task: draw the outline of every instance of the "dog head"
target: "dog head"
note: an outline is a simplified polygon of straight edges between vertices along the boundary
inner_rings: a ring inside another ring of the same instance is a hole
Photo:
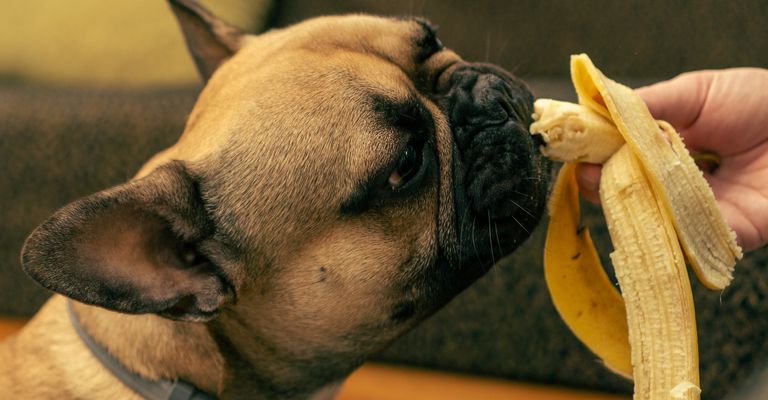
[[[275,364],[315,371],[318,382],[341,375],[447,302],[527,237],[543,213],[548,167],[527,132],[533,97],[522,82],[496,66],[466,62],[441,44],[430,24],[421,19],[396,19],[359,15],[319,18],[253,37],[229,26],[193,3],[172,1],[189,46],[206,83],[178,143],[151,159],[132,181],[79,200],[61,209],[29,236],[21,256],[25,271],[43,286],[79,301],[126,313],[154,313],[177,320],[205,321],[234,348],[252,350],[271,367],[262,374],[278,374]]]

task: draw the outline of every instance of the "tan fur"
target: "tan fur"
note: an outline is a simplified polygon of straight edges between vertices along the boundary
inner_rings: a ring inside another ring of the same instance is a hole
[[[436,262],[439,244],[456,248],[453,182],[451,166],[452,139],[447,117],[413,82],[431,81],[447,66],[461,61],[456,54],[446,49],[420,65],[413,61],[414,38],[423,30],[415,21],[358,16],[316,18],[286,29],[243,38],[238,52],[216,70],[200,95],[178,143],[153,157],[136,175],[136,180],[175,160],[181,160],[206,183],[204,196],[219,236],[228,238],[241,250],[226,270],[237,294],[238,302],[224,307],[218,317],[207,323],[173,321],[152,314],[129,315],[75,302],[75,309],[85,329],[127,367],[148,378],[181,378],[210,393],[229,398],[263,398],[275,396],[276,388],[296,388],[290,395],[303,399],[313,394],[300,388],[311,388],[316,398],[331,396],[340,381],[354,366],[407,330],[433,308],[418,309],[415,319],[399,324],[390,322],[391,312],[404,298],[419,304],[431,295],[415,278]],[[0,393],[16,398],[131,398],[136,397],[98,363],[80,341],[69,322],[63,297],[55,295],[21,333],[0,347]],[[393,127],[382,125],[366,102],[372,94],[395,100],[403,99],[415,93],[431,112],[439,170],[418,195],[375,211],[352,216],[339,214],[339,206],[365,178],[397,158],[407,139]],[[129,260],[136,253],[112,254]],[[118,225],[109,237],[124,231]],[[103,245],[97,237],[90,245]]]
[[[237,227],[247,242],[280,251],[270,255],[282,273],[262,280],[235,308],[238,318],[221,318],[223,327],[243,350],[244,358],[256,357],[261,364],[279,365],[283,360],[264,361],[269,356],[253,339],[255,335],[279,346],[325,350],[328,337],[349,336],[349,342],[338,347],[379,347],[406,327],[384,336],[366,334],[367,326],[382,323],[375,300],[391,290],[392,275],[402,273],[408,255],[431,258],[434,250],[436,227],[391,225],[391,220],[383,216],[339,223],[331,206],[352,190],[356,178],[380,166],[380,156],[397,144],[396,132],[382,132],[359,106],[364,89],[393,98],[405,96],[416,72],[408,57],[416,29],[413,22],[358,16],[316,19],[285,30],[248,38],[243,48],[215,74],[204,89],[177,144],[151,159],[136,176],[141,178],[169,160],[208,162],[226,146],[242,152],[242,168],[247,170],[279,157],[289,145],[304,149],[298,160],[277,161],[247,184],[230,188],[230,196],[244,196],[239,190],[270,192],[271,187],[281,187],[280,192],[251,210],[244,226]],[[44,398],[130,398],[134,395],[113,378],[85,349],[69,323],[62,297],[55,295],[20,334],[0,348],[0,387],[13,389],[15,397]],[[222,357],[206,330],[193,323],[173,322],[153,315],[131,316],[79,304],[77,308],[84,326],[126,365],[149,378],[179,376],[214,394],[226,385]],[[312,185],[320,188],[311,199],[291,195],[306,184],[299,170],[334,171],[334,164],[346,164],[354,173],[339,176],[327,174]],[[353,287],[350,297],[340,297],[325,288],[312,286],[317,277],[314,265],[333,265],[334,285]],[[318,120],[289,120],[321,102],[328,104],[330,115]],[[411,220],[436,223],[437,209],[421,206]],[[260,216],[282,220],[281,229],[290,234],[274,235],[267,229],[271,224]],[[281,128],[292,126],[291,131],[274,133],[274,119],[282,120]],[[321,95],[309,99],[302,93],[308,84]],[[455,61],[457,57],[448,51],[435,64]],[[355,153],[333,144],[355,141]],[[437,193],[433,189],[424,205],[436,205]],[[450,131],[438,132],[449,142]],[[360,238],[350,247],[348,236]],[[408,214],[416,212],[404,209],[391,211]],[[242,276],[241,286],[254,276]],[[447,168],[442,178],[450,182]],[[388,58],[402,53],[402,60]],[[290,383],[290,376],[276,377]],[[341,307],[350,313],[335,313]]]

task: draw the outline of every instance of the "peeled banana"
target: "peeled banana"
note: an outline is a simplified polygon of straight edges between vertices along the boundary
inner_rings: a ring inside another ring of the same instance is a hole
[[[549,203],[549,224],[544,255],[545,277],[554,304],[574,334],[616,372],[635,379],[635,400],[700,399],[698,353],[694,306],[685,260],[689,262],[701,282],[709,288],[722,289],[730,283],[735,262],[743,256],[735,236],[722,217],[712,192],[678,134],[667,122],[654,120],[640,97],[629,88],[606,78],[584,53],[571,58],[571,75],[579,100],[579,105],[547,99],[536,100],[530,131],[543,138],[542,154],[566,163],[559,172]],[[603,163],[600,196],[614,250],[611,258],[621,290],[620,295],[606,275],[587,230],[580,227],[575,162]]]

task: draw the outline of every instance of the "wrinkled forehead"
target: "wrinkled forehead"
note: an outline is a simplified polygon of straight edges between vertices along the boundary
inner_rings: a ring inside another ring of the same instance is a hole
[[[396,114],[411,115],[419,103],[415,100],[415,83],[424,55],[434,53],[433,46],[439,45],[434,36],[434,31],[425,21],[413,19],[393,19],[357,15],[314,19],[291,27],[252,38],[233,58],[219,69],[204,91],[206,114],[199,117],[216,122],[219,132],[265,132],[253,127],[238,126],[222,129],[228,120],[238,124],[256,123],[250,116],[269,117],[269,121],[283,121],[306,130],[333,133],[350,133],[355,130],[374,130],[393,125],[386,119]],[[328,121],[334,121],[338,126],[327,126]],[[193,115],[190,123],[196,123],[197,116]]]
[[[387,18],[364,15],[345,15],[315,18],[280,30],[272,31],[262,35],[249,38],[257,52],[287,52],[293,49],[301,49],[328,54],[346,50],[351,52],[367,54],[384,59],[410,72],[439,46],[433,26],[427,20],[416,18]]]
[[[190,120],[192,131],[215,132],[230,145],[232,139],[242,138],[250,142],[262,142],[259,137],[269,135],[269,145],[295,145],[296,136],[302,138],[301,149],[317,150],[322,154],[334,154],[329,148],[315,149],[315,145],[327,147],[331,143],[353,140],[386,145],[391,135],[382,132],[392,125],[386,118],[394,113],[388,105],[394,104],[407,105],[414,96],[414,71],[418,66],[425,37],[434,33],[425,22],[417,20],[394,19],[355,15],[314,19],[285,29],[253,37],[227,62],[214,75],[203,92],[199,116],[193,115]],[[213,129],[196,129],[198,124],[204,127],[211,124]]]

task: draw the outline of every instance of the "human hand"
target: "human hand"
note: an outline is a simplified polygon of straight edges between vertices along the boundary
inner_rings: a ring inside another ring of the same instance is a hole
[[[704,171],[704,175],[712,188],[724,217],[729,225],[736,233],[739,243],[746,252],[768,244],[768,70],[755,68],[738,68],[714,71],[701,71],[685,73],[673,79],[638,89],[638,93],[644,100],[655,118],[669,121],[682,136],[687,148],[692,152],[706,152],[719,155],[720,165],[712,171]],[[580,164],[576,171],[582,197],[599,204],[600,165]]]

